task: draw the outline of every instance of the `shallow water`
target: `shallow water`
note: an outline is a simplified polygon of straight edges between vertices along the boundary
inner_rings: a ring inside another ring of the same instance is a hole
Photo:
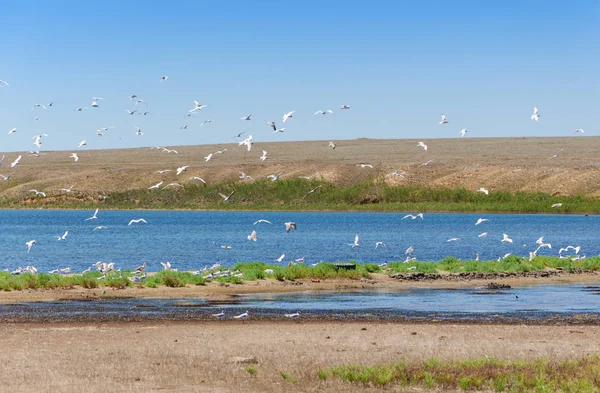
[[[258,260],[273,263],[282,253],[287,254],[282,264],[303,257],[306,264],[328,261],[355,261],[377,263],[404,259],[407,247],[413,247],[419,260],[437,260],[450,256],[471,260],[478,253],[482,259],[495,259],[507,253],[524,256],[536,248],[535,240],[541,236],[554,247],[539,251],[543,255],[556,255],[557,249],[569,245],[581,245],[581,254],[599,255],[600,247],[596,234],[600,221],[599,216],[560,215],[425,214],[425,220],[400,219],[406,214],[400,213],[229,212],[155,211],[100,211],[97,220],[85,221],[94,211],[68,210],[0,210],[0,269],[13,269],[18,266],[35,265],[41,272],[71,265],[74,271],[80,271],[99,260],[116,262],[117,267],[132,268],[148,260],[150,271],[161,270],[160,261],[168,261],[181,270],[197,269],[218,262],[229,267],[237,262]],[[285,233],[285,221],[296,221],[299,230]],[[28,255],[25,242],[33,239],[38,243]],[[246,239],[253,229],[258,232],[258,241],[253,242]],[[149,222],[127,226],[133,218],[144,218]],[[506,232],[514,241],[511,245],[499,241]],[[69,230],[67,241],[57,241],[55,237]],[[385,241],[389,247],[375,249],[376,241]],[[259,219],[269,219],[273,224],[252,224]],[[488,218],[489,222],[474,226],[479,217]],[[359,248],[349,246],[359,234]],[[488,238],[477,238],[484,231],[489,233]],[[447,243],[448,238],[459,237],[459,241]],[[99,224],[108,228],[93,231]],[[229,245],[232,249],[221,249],[220,245]]]
[[[496,291],[472,289],[442,290],[438,289],[412,288],[395,292],[383,291],[339,292],[315,293],[309,291],[291,294],[254,294],[237,296],[232,300],[217,302],[200,299],[105,299],[23,303],[0,306],[0,320],[9,321],[119,321],[142,320],[191,320],[214,319],[211,314],[224,310],[228,318],[248,310],[253,319],[285,318],[284,314],[299,311],[303,319],[380,320],[493,322],[520,322],[559,323],[565,321],[572,323],[600,323],[600,282],[599,285],[543,285]]]

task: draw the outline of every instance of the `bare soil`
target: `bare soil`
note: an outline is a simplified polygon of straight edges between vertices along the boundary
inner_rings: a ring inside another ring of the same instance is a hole
[[[80,161],[76,163],[69,157],[72,151],[42,152],[39,157],[24,153],[8,153],[6,161],[11,161],[19,154],[24,154],[21,163],[13,169],[5,168],[12,177],[10,181],[0,183],[0,196],[21,198],[35,207],[38,202],[28,190],[34,189],[48,193],[47,204],[55,197],[65,193],[58,190],[76,184],[70,197],[76,199],[94,198],[111,191],[146,188],[160,181],[187,183],[190,176],[201,176],[211,185],[228,180],[238,180],[239,172],[243,171],[256,179],[282,171],[282,179],[308,175],[345,186],[373,178],[381,178],[392,184],[421,185],[452,188],[461,187],[473,190],[483,187],[491,190],[526,191],[541,191],[557,195],[570,195],[575,194],[600,195],[600,137],[564,138],[463,138],[423,140],[428,146],[427,153],[417,146],[418,140],[384,140],[363,138],[354,140],[338,141],[335,151],[327,147],[329,141],[315,141],[255,143],[251,152],[234,144],[172,147],[178,154],[147,148],[108,150],[79,150]],[[405,179],[385,175],[392,172],[392,168],[408,172]],[[228,149],[207,163],[202,158],[208,154],[222,149]],[[175,176],[175,168],[189,164],[189,169],[180,176]],[[268,151],[269,159],[262,163],[259,159],[263,149]],[[375,168],[359,168],[358,163],[371,163]],[[162,175],[155,172],[165,168],[173,171]],[[551,157],[563,149],[558,157]],[[434,160],[426,166],[420,164]]]
[[[75,324],[0,324],[1,351],[0,355],[2,390],[8,392],[229,392],[312,392],[401,391],[399,386],[382,389],[349,384],[332,379],[319,383],[317,370],[338,365],[351,364],[371,365],[399,361],[420,361],[432,358],[457,360],[488,357],[506,360],[546,358],[561,360],[600,354],[600,327],[596,326],[452,325],[405,324],[377,322],[349,322],[345,323],[292,321],[246,322],[226,320],[209,322]],[[250,366],[257,369],[253,376],[245,369]],[[290,377],[287,382],[279,372],[289,373]]]

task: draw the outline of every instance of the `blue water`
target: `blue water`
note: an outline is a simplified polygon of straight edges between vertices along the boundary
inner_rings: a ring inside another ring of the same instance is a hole
[[[239,261],[262,261],[273,263],[282,253],[287,254],[283,264],[295,259],[304,258],[306,264],[328,261],[384,262],[404,259],[404,251],[411,246],[418,260],[438,260],[450,255],[463,259],[473,259],[475,254],[480,254],[482,259],[495,259],[508,253],[524,256],[536,248],[535,240],[541,236],[552,245],[552,250],[544,249],[539,252],[543,255],[556,255],[558,248],[568,245],[581,246],[581,253],[590,256],[600,254],[600,245],[596,232],[600,227],[600,217],[576,215],[503,215],[481,214],[425,214],[425,220],[400,220],[404,213],[219,212],[161,211],[100,211],[97,220],[85,221],[94,211],[18,210],[2,210],[0,214],[0,269],[12,269],[18,266],[35,265],[40,271],[69,266],[79,272],[97,261],[116,262],[117,267],[132,268],[147,260],[151,271],[161,270],[160,261],[168,261],[181,270],[197,269],[218,262],[227,267]],[[293,220],[298,226],[297,231],[285,232],[284,223]],[[145,218],[148,224],[126,225],[133,218]],[[502,233],[506,233],[515,241],[511,244],[501,244]],[[25,242],[33,239],[38,243],[28,255]],[[246,239],[252,230],[256,230],[259,238],[255,243]],[[55,236],[63,234],[66,229],[70,232],[66,241],[57,241]],[[390,247],[375,249],[376,241],[384,241]],[[489,218],[489,222],[474,226],[478,217]],[[252,224],[259,219],[269,219],[273,224]],[[349,247],[358,233],[360,247]],[[447,243],[451,237],[461,237],[460,241]],[[104,225],[106,229],[92,231],[97,225]],[[230,250],[220,249],[221,244],[232,246]],[[486,238],[477,238],[484,231],[490,235]]]

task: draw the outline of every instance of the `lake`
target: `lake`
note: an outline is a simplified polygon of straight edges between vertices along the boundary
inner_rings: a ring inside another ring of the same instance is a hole
[[[536,248],[535,240],[543,236],[553,249],[541,249],[539,255],[556,255],[559,248],[569,245],[581,246],[581,254],[591,256],[600,254],[600,243],[597,236],[600,220],[599,216],[567,215],[440,214],[425,214],[423,219],[400,219],[407,213],[251,212],[189,211],[100,211],[96,220],[84,221],[93,215],[93,210],[0,210],[0,269],[13,269],[18,266],[35,265],[40,272],[71,265],[74,272],[81,271],[97,261],[116,262],[117,268],[132,268],[148,260],[148,271],[161,270],[161,261],[169,261],[180,270],[198,269],[217,262],[227,267],[242,261],[261,261],[272,263],[282,254],[287,254],[281,264],[303,257],[306,264],[352,260],[377,263],[404,260],[407,247],[414,247],[413,256],[426,261],[452,256],[463,259],[472,259],[479,253],[482,260],[495,259],[508,253],[525,257]],[[287,233],[284,224],[287,220],[295,222],[298,228]],[[25,243],[33,239],[38,242],[28,255]],[[250,241],[246,238],[253,230],[257,231],[258,241]],[[513,243],[500,243],[504,232],[513,239]],[[129,225],[129,220],[143,218],[148,222]],[[273,224],[252,224],[259,219],[269,220]],[[57,240],[66,230],[70,233],[63,242]],[[385,242],[389,248],[375,247],[377,241]],[[475,222],[481,217],[490,220],[477,226]],[[358,233],[359,247],[350,247]],[[478,237],[483,231],[489,234],[484,238]],[[457,241],[446,242],[451,238],[461,238]],[[107,228],[94,230],[99,225]],[[219,246],[231,246],[227,250]]]

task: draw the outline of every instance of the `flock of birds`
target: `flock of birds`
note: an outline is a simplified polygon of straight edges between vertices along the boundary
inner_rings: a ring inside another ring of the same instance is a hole
[[[127,116],[145,116],[151,112],[139,108],[149,108],[148,102],[133,93],[128,97],[134,108],[125,110]],[[113,263],[98,262],[88,269],[95,268],[104,274],[100,279],[104,279],[109,272],[116,271]],[[192,107],[185,113],[184,117],[192,117],[210,106],[194,100]],[[185,187],[181,183],[175,182],[164,184],[164,180],[148,186],[149,190]],[[49,136],[44,133],[32,136],[33,144],[36,148],[31,154],[39,156],[43,140]],[[74,113],[100,107],[105,98],[93,96],[89,107],[80,107],[73,109]],[[176,168],[159,170],[158,174],[174,172],[177,177],[189,170],[190,165],[181,165]],[[534,258],[540,250],[546,248],[551,249],[551,244],[543,242],[543,236],[535,243],[539,246],[530,253],[530,259]],[[135,275],[129,279],[137,283],[146,277],[144,271],[146,263],[134,270]],[[580,247],[569,246],[559,251],[559,256],[563,257],[562,252],[573,250],[575,255],[568,256],[573,259],[581,259],[586,257],[579,255]],[[250,152],[254,144],[253,136],[249,135],[244,139],[237,144]],[[275,121],[269,121],[265,124],[271,129],[273,134],[284,133],[286,128],[278,126]],[[224,203],[234,201],[235,189],[227,193],[218,192]],[[54,106],[54,102],[46,104],[35,103],[30,110],[51,110]],[[33,266],[15,269],[10,273],[17,274],[26,272],[35,274],[38,270]],[[204,156],[204,162],[212,161],[219,155],[226,153],[226,148]],[[296,115],[295,110],[283,113],[281,123],[285,124]],[[176,150],[165,147],[157,146],[152,148],[167,154],[179,154]],[[46,198],[48,194],[42,190],[32,189],[28,191],[39,198]],[[409,247],[405,252],[407,262],[415,260],[413,247]],[[96,130],[97,137],[102,137],[115,126],[109,126]],[[405,178],[406,173],[393,168],[393,172],[386,176]],[[67,274],[72,271],[70,267],[54,269],[50,273]],[[137,218],[129,221],[128,225],[147,224],[145,218]],[[11,169],[18,167],[23,157],[19,154],[10,164]],[[332,109],[314,111],[314,116],[334,114]],[[534,107],[531,119],[537,122],[541,118],[538,108]],[[424,219],[423,213],[407,215],[401,219]],[[250,241],[258,241],[258,231],[254,230],[246,237]],[[213,278],[217,274],[240,274],[233,272],[216,273],[203,271],[208,279]],[[33,239],[26,242],[27,253],[31,252],[37,241]],[[269,159],[269,153],[263,149],[258,159],[263,162]],[[77,164],[81,159],[76,151],[67,156]],[[285,222],[285,231],[296,230],[296,224],[292,222]],[[187,181],[198,181],[206,185],[206,180],[197,176],[191,176]],[[439,124],[445,126],[449,124],[447,116],[442,113]],[[66,231],[61,235],[56,235],[57,241],[65,241],[70,231]],[[360,246],[358,233],[350,245],[354,249]],[[428,145],[420,140],[415,147],[428,151]],[[76,184],[58,190],[67,194],[72,192]],[[85,139],[75,145],[77,150],[89,145]],[[254,179],[244,172],[240,172],[239,180]],[[512,239],[507,234],[503,234],[502,243],[512,243]],[[273,181],[279,180],[282,172],[267,176]],[[245,122],[252,121],[252,113],[239,118]],[[164,270],[175,270],[168,261],[163,263]],[[97,220],[99,211],[97,208],[95,213],[85,221]],[[304,197],[317,192],[321,186],[308,190]],[[140,127],[135,127],[135,135],[140,136],[145,135]],[[0,79],[0,87],[9,88],[9,82]],[[4,181],[11,181],[12,173],[6,175],[0,174]],[[328,148],[334,150],[338,145],[333,141],[329,141]],[[359,163],[360,168],[373,168],[373,164]],[[459,131],[460,137],[466,137],[468,130],[464,128]],[[489,195],[489,190],[482,187],[475,191]],[[374,248],[387,247],[387,243],[379,241]],[[351,109],[351,105],[341,105],[339,110],[346,111]],[[450,242],[461,241],[460,236],[446,240]],[[18,128],[13,128],[8,131],[8,136],[16,133]],[[489,220],[480,218],[475,225],[483,224]],[[585,133],[583,129],[576,129],[572,135]],[[163,83],[168,80],[168,76],[162,76],[158,82]],[[240,140],[245,132],[240,132],[233,137]],[[434,159],[430,159],[420,166],[428,166]],[[487,238],[487,232],[482,232],[478,238]],[[212,122],[209,118],[200,125],[203,126]],[[242,319],[247,318],[247,313],[235,318]],[[562,150],[549,158],[557,158],[562,151]],[[5,156],[0,157],[0,167],[2,166]],[[107,227],[97,226],[93,230],[100,230]],[[276,260],[282,263],[285,254]],[[512,254],[508,253],[499,259],[506,258]],[[551,207],[559,207],[563,204],[557,203]],[[262,222],[269,222],[265,220],[258,220],[255,225]],[[187,129],[189,125],[183,125],[180,129]],[[302,259],[291,263],[303,263]],[[311,179],[310,175],[303,178]]]

